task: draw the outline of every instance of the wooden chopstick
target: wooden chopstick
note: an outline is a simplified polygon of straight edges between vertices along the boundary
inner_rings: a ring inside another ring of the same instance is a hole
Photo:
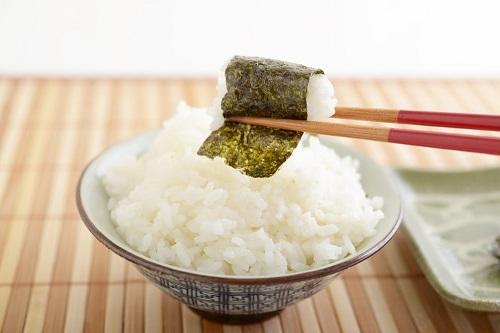
[[[379,127],[374,127],[358,125],[350,125],[326,122],[284,119],[231,116],[225,120],[289,130],[300,131],[318,134],[364,139],[387,142],[397,143],[416,146],[421,146],[454,150],[483,153],[487,154],[500,155],[500,137],[476,136],[472,135],[443,133]]]
[[[336,111],[332,118],[337,118],[374,121],[383,122],[432,126],[459,128],[500,131],[500,115],[482,114],[454,113],[450,112],[421,111],[388,109],[384,108],[370,108],[344,107],[340,106],[335,108]]]

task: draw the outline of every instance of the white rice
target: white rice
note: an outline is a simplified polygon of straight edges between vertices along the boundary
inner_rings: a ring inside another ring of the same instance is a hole
[[[319,120],[327,118],[334,114],[337,101],[334,97],[334,90],[333,86],[326,75],[322,74],[311,75],[309,80],[306,99],[307,107],[308,120]]]
[[[102,179],[109,195],[109,206],[112,220],[118,232],[133,249],[161,262],[206,273],[230,275],[273,275],[301,271],[329,264],[355,251],[357,244],[375,233],[377,224],[383,216],[381,198],[367,198],[361,185],[357,161],[349,157],[340,158],[333,150],[322,145],[316,137],[305,135],[300,145],[273,177],[260,179],[248,177],[228,166],[219,158],[212,160],[195,152],[210,132],[210,125],[213,119],[205,109],[193,109],[182,103],[176,115],[164,125],[164,129],[142,157],[129,156],[103,171]]]

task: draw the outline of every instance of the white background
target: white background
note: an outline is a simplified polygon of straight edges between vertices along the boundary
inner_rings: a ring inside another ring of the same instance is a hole
[[[214,76],[223,61],[234,54],[265,56],[289,60],[323,68],[331,75],[340,77],[500,77],[500,0],[479,0],[471,1],[433,0],[324,1],[314,0],[263,1],[125,0],[0,0],[0,74],[77,75],[163,75]]]

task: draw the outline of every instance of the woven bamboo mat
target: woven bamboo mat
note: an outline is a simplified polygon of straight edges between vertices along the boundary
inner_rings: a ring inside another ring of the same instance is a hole
[[[400,230],[394,240],[373,258],[349,270],[317,295],[285,310],[279,316],[262,323],[248,326],[225,326],[204,320],[145,281],[135,268],[97,243],[79,220],[74,201],[76,181],[86,162],[111,143],[157,126],[172,113],[177,102],[183,99],[196,106],[208,105],[214,94],[214,80],[40,80],[0,78],[0,326],[6,332],[81,332],[117,331],[178,332],[395,332],[454,332],[500,332],[500,315],[466,311],[444,301],[430,286],[410,254],[404,233]],[[340,104],[349,105],[430,109],[473,112],[500,112],[500,81],[335,81]],[[500,164],[500,158],[482,155],[434,150],[371,142],[344,140],[383,164],[444,169],[470,168]]]

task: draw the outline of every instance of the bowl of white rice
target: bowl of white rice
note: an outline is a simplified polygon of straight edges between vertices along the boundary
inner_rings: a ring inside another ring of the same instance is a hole
[[[212,117],[206,109],[195,109],[181,103],[176,114],[159,129],[138,136],[110,147],[90,162],[81,176],[77,191],[77,204],[83,221],[94,236],[112,251],[136,265],[141,272],[158,287],[205,316],[226,320],[254,320],[269,316],[289,305],[312,295],[328,284],[336,275],[376,253],[391,239],[401,222],[401,207],[399,195],[387,171],[362,154],[329,138],[305,135],[291,156],[271,178],[251,178],[226,165],[221,158],[211,159],[197,154],[197,149],[210,132]]]

